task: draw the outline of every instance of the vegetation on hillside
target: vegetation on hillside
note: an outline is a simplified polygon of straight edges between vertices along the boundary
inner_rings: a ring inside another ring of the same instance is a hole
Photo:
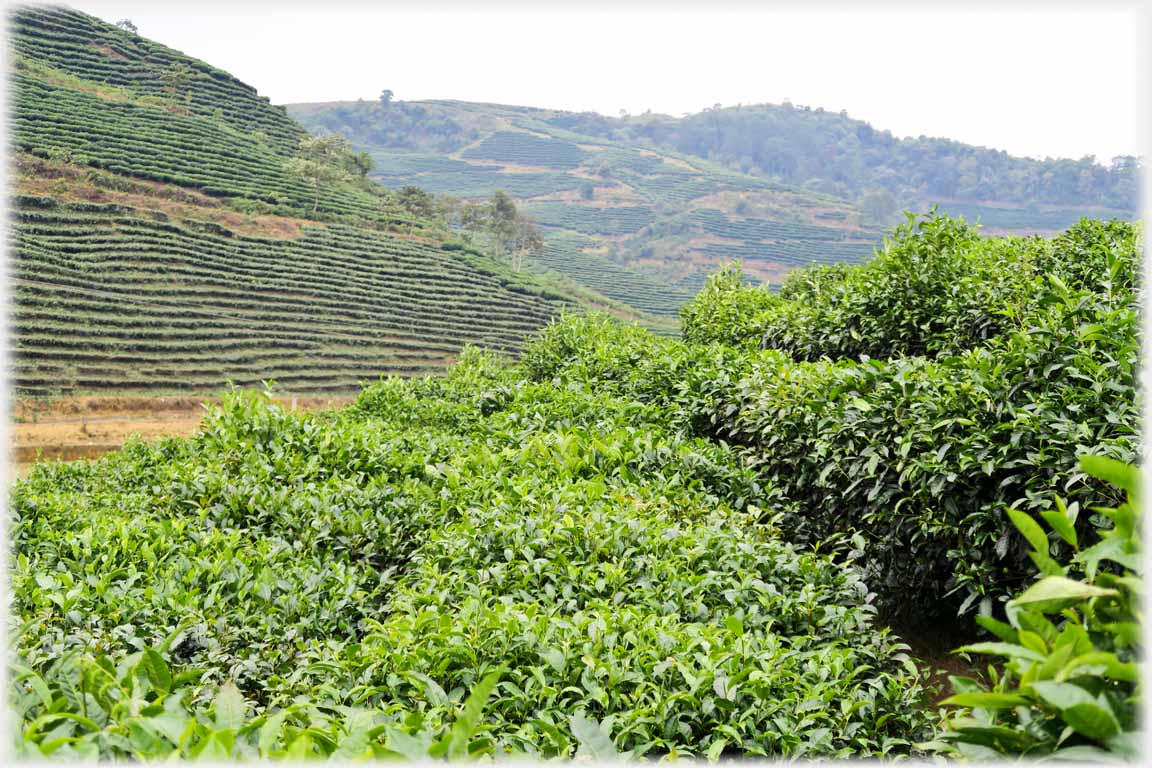
[[[349,391],[385,372],[408,375],[433,373],[449,364],[466,342],[508,351],[517,349],[523,337],[545,324],[567,299],[510,273],[479,253],[337,224],[320,227],[306,222],[286,237],[277,232],[242,235],[209,220],[173,220],[162,211],[142,211],[112,203],[59,202],[48,196],[19,197],[12,233],[16,257],[12,267],[14,358],[13,383],[20,394],[53,395],[87,392],[213,392],[230,382],[245,387],[276,379],[288,392]]]
[[[1131,755],[1139,686],[1138,540],[1130,463],[1138,459],[1136,230],[1130,224],[1085,221],[1055,241],[976,238],[962,222],[933,218],[907,223],[869,266],[802,272],[776,296],[723,273],[685,309],[685,340],[663,338],[599,314],[565,316],[534,337],[517,363],[469,350],[444,379],[380,380],[345,411],[308,415],[285,410],[256,392],[233,392],[192,438],[137,444],[99,462],[40,466],[13,491],[15,634],[12,698],[22,722],[22,755],[154,758],[169,756],[539,756],[889,756],[960,750],[966,754]],[[982,679],[955,678],[954,712],[942,722],[930,711],[922,671],[880,619],[902,611],[931,622],[972,609],[998,641],[968,646],[964,652],[1008,656]],[[848,287],[862,295],[821,338],[797,305],[837,306]],[[1010,258],[1020,274],[990,287],[980,277],[987,261]],[[804,344],[773,348],[769,328],[791,330]],[[887,302],[889,285],[904,285],[908,317]],[[867,303],[882,322],[859,325]]]
[[[1025,206],[1041,204],[1108,207],[1131,212],[1138,206],[1141,160],[1123,155],[1102,166],[1094,158],[1033,160],[946,139],[924,137],[899,139],[849,115],[785,103],[709,109],[679,118],[655,114],[612,119],[592,113],[567,113],[550,122],[571,131],[625,142],[645,144],[712,159],[739,169],[844,198],[880,206],[882,212],[891,213],[901,207],[918,208],[926,202],[957,199],[998,202]]]
[[[656,151],[559,128],[553,123],[567,113],[457,102],[410,103],[392,101],[289,106],[289,112],[318,135],[343,135],[374,158],[373,178],[396,190],[413,184],[434,193],[470,200],[488,199],[495,189],[503,190],[541,227],[546,255],[534,265],[594,287],[616,300],[672,317],[693,293],[670,285],[683,280],[695,287],[717,266],[737,257],[760,279],[775,283],[793,268],[813,263],[856,262],[869,258],[881,232],[848,202],[765,181],[673,151]],[[599,272],[612,272],[612,280],[597,279]]]
[[[1134,462],[1138,448],[1139,295],[1136,288],[1137,232],[1130,223],[1085,221],[1058,239],[979,238],[961,221],[929,217],[897,229],[882,255],[862,267],[809,270],[798,274],[776,294],[742,284],[730,273],[721,275],[684,310],[685,345],[641,337],[588,320],[543,333],[557,348],[535,374],[563,380],[570,365],[578,378],[643,399],[653,398],[698,432],[743,447],[770,487],[794,537],[814,543],[844,531],[870,539],[869,582],[894,610],[929,615],[980,608],[985,613],[1027,577],[1032,562],[1005,530],[1006,508],[1035,512],[1049,507],[1057,493],[1082,509],[1120,501],[1077,469],[1078,458],[1087,452]],[[994,265],[1012,265],[999,285],[983,279]]]
[[[484,238],[462,239],[435,211],[412,208],[406,198],[366,178],[373,160],[338,137],[312,137],[277,107],[225,72],[139,36],[131,25],[113,26],[71,9],[41,6],[21,8],[11,16],[12,146],[15,163],[13,262],[14,384],[21,395],[54,395],[116,391],[209,393],[231,382],[247,387],[273,378],[295,392],[353,390],[383,373],[410,375],[442,370],[469,343],[510,352],[566,304],[595,303],[635,318],[639,314],[586,288],[516,270],[525,256],[541,250],[523,211],[484,219]]]

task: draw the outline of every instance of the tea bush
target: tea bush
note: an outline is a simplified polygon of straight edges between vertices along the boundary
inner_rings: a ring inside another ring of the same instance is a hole
[[[533,383],[490,356],[469,352],[445,380],[381,381],[344,413],[308,415],[287,411],[252,393],[236,393],[208,415],[199,436],[141,444],[94,463],[40,466],[13,491],[14,609],[23,626],[15,641],[14,691],[25,753],[110,757],[417,754],[448,755],[520,753],[552,758],[595,747],[637,755],[833,755],[907,753],[930,732],[917,673],[899,641],[875,625],[871,593],[851,560],[794,547],[762,520],[764,497],[759,482],[733,449],[662,426],[662,410],[605,393]],[[486,707],[461,705],[477,689]]]
[[[961,354],[1027,322],[1027,318],[1048,300],[1053,283],[1068,290],[1113,291],[1132,287],[1138,262],[1136,229],[1128,222],[1083,221],[1056,239],[1008,237],[984,238],[962,220],[941,216],[909,217],[907,224],[897,227],[875,259],[861,266],[838,265],[797,271],[787,278],[776,297],[761,288],[742,286],[734,272],[719,273],[681,313],[685,340],[700,343],[716,342],[779,349],[801,360],[888,358],[918,355],[933,357]]]
[[[815,543],[840,533],[858,532],[868,539],[867,578],[892,608],[924,616],[990,608],[1026,580],[1031,568],[1027,552],[1010,538],[1006,509],[1046,510],[1057,492],[1079,507],[1117,502],[1115,493],[1078,470],[1078,457],[1092,452],[1131,462],[1137,458],[1139,410],[1135,378],[1138,360],[1139,295],[1134,287],[1137,231],[1129,224],[1085,222],[1052,243],[1005,238],[972,245],[963,223],[920,222],[931,242],[960,243],[1008,258],[1013,247],[1024,247],[1026,259],[1045,264],[1050,275],[1034,279],[1007,327],[984,343],[953,355],[897,355],[882,359],[797,360],[787,350],[750,350],[748,340],[724,337],[709,329],[718,317],[733,327],[750,328],[748,306],[770,314],[788,303],[815,307],[830,287],[848,283],[872,267],[813,271],[788,283],[775,304],[757,289],[738,286],[736,272],[721,274],[684,317],[700,324],[685,335],[721,344],[676,344],[600,319],[570,318],[545,330],[525,348],[526,367],[532,376],[564,386],[586,385],[661,406],[670,421],[699,434],[743,447],[794,541]],[[942,312],[960,327],[967,314]],[[940,246],[930,250],[937,261],[952,252]],[[941,325],[933,338],[943,339],[954,330]],[[719,308],[708,316],[707,300]]]
[[[1008,604],[1008,624],[986,616],[979,621],[1000,640],[964,646],[957,651],[1004,658],[1003,672],[990,665],[991,687],[970,677],[952,677],[957,694],[942,703],[962,709],[953,713],[942,736],[945,748],[971,759],[1000,760],[1006,754],[1091,762],[1140,759],[1140,708],[1143,698],[1139,661],[1143,647],[1139,608],[1143,573],[1140,538],[1140,498],[1138,470],[1105,457],[1084,456],[1081,469],[1126,491],[1128,500],[1116,507],[1096,509],[1109,525],[1091,545],[1076,534],[1077,508],[1060,503],[1042,515],[1049,528],[1076,553],[1062,564],[1050,557],[1048,533],[1032,516],[1013,511],[1013,523],[1032,548],[1030,555],[1040,570],[1040,579]]]
[[[710,277],[703,288],[692,301],[683,306],[680,311],[683,338],[686,342],[699,344],[716,342],[732,345],[756,344],[761,333],[762,316],[781,303],[780,297],[770,291],[767,286],[745,284],[739,264],[733,264]],[[832,267],[818,267],[801,273],[837,274],[842,270]]]
[[[765,478],[800,510],[793,531],[815,542],[837,530],[858,530],[871,540],[869,568],[883,580],[870,582],[900,603],[924,612],[948,593],[958,593],[961,611],[985,596],[1002,596],[1024,578],[1030,566],[1025,552],[1008,541],[1005,510],[1011,505],[1034,512],[1048,507],[1055,492],[1082,506],[1115,502],[1115,496],[1077,470],[1078,457],[1098,451],[1129,462],[1136,458],[1139,416],[1136,389],[1138,315],[1134,305],[1079,291],[1033,317],[1033,324],[959,357],[940,360],[911,357],[884,361],[799,363],[767,352],[733,388],[726,385],[724,436],[747,447]]]
[[[874,327],[898,354],[810,359],[794,350],[757,348],[752,322],[866,279],[853,270],[821,270],[791,281],[777,296],[739,286],[735,271],[712,284],[713,307],[694,305],[692,341],[669,340],[596,314],[563,316],[528,343],[518,365],[470,348],[444,379],[381,380],[343,412],[305,415],[283,409],[256,393],[234,393],[209,413],[196,437],[135,444],[98,462],[39,466],[13,489],[14,689],[21,755],[120,757],[389,756],[837,756],[914,754],[946,744],[969,754],[1129,748],[1137,619],[1126,594],[1136,586],[1132,513],[1118,490],[1131,485],[1103,458],[1138,460],[1136,231],[1128,225],[1085,223],[1056,241],[971,241],[963,225],[933,220],[899,236],[929,250],[934,275],[961,275],[953,298],[907,303],[956,324]],[[878,604],[928,620],[979,607],[983,626],[1047,661],[1016,651],[989,693],[964,680],[956,704],[978,710],[936,739],[915,667],[899,640],[877,624]],[[1019,260],[1047,271],[976,296],[980,257],[1020,249]],[[1050,624],[1034,598],[1055,584],[1092,599]],[[990,618],[1031,579],[1036,566],[1046,578],[1007,604],[1009,624]],[[976,338],[960,326],[982,312],[997,319]],[[899,354],[899,344],[920,345],[927,354]]]

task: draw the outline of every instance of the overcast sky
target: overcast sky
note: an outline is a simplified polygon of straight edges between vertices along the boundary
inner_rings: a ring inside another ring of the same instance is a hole
[[[1080,157],[1091,154],[1104,163],[1117,154],[1147,154],[1144,125],[1148,83],[1146,14],[1121,5],[1081,9],[1048,5],[927,10],[908,5],[870,8],[730,5],[725,7],[633,5],[580,7],[574,2],[542,10],[524,4],[471,8],[457,3],[389,4],[387,8],[336,2],[288,5],[199,2],[148,3],[137,0],[72,0],[69,5],[111,21],[129,17],[144,35],[233,73],[276,103],[376,98],[383,87],[393,90],[397,99],[461,99],[616,114],[649,110],[677,115],[711,106],[783,101],[840,111],[902,136],[943,136],[1024,156]]]

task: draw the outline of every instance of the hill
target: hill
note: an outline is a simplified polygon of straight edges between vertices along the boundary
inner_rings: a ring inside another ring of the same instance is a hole
[[[882,231],[864,220],[856,207],[840,199],[740,173],[698,157],[580,133],[563,126],[572,113],[498,105],[437,101],[289,105],[287,112],[315,133],[341,133],[374,159],[373,177],[392,189],[413,183],[433,192],[467,198],[485,197],[498,187],[512,195],[545,230],[549,253],[534,266],[568,277],[620,301],[648,311],[672,315],[702,285],[706,275],[733,258],[743,259],[749,277],[775,283],[795,267],[816,263],[857,262],[870,257]]]
[[[716,108],[679,118],[662,115],[643,115],[615,119],[587,113],[566,115],[555,123],[567,129],[633,144],[645,144],[709,158],[739,170],[875,206],[881,202],[875,196],[889,196],[893,206],[916,209],[935,204],[973,219],[980,216],[989,229],[1054,233],[1072,225],[1083,216],[1131,218],[1139,206],[1140,160],[1130,156],[1115,157],[1106,167],[1093,158],[1036,160],[1010,156],[1005,152],[942,138],[924,137],[902,139],[843,113],[785,103]]]
[[[549,253],[537,265],[648,311],[673,313],[718,265],[739,258],[749,278],[776,284],[796,266],[866,260],[880,240],[882,227],[899,219],[899,208],[924,211],[932,207],[981,223],[989,234],[1055,233],[1084,217],[1134,219],[1138,162],[1120,157],[1110,169],[1086,161],[1030,161],[944,139],[900,140],[848,116],[784,104],[711,110],[679,119],[659,115],[613,118],[587,113],[451,101],[369,103],[288,104],[288,112],[315,133],[342,133],[375,159],[374,177],[391,188],[413,183],[439,193],[469,198],[486,196],[499,187],[516,197],[548,232]]]
[[[15,161],[12,279],[13,380],[17,393],[34,395],[115,392],[204,392],[275,379],[288,391],[343,391],[382,374],[414,374],[440,370],[469,342],[514,353],[525,335],[542,325],[564,304],[610,301],[511,271],[456,241],[441,225],[407,215],[387,190],[351,172],[357,157],[343,155],[321,167],[336,174],[322,183],[292,169],[309,135],[282,110],[224,71],[82,13],[59,7],[26,7],[13,13],[10,26],[11,146]]]

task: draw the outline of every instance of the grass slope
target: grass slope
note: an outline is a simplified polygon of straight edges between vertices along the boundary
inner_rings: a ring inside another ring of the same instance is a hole
[[[245,386],[273,378],[293,392],[348,390],[383,374],[429,373],[451,362],[464,344],[477,343],[514,353],[525,335],[544,324],[563,303],[596,303],[597,295],[517,274],[458,245],[445,244],[446,233],[399,210],[386,189],[366,180],[340,181],[323,188],[317,205],[309,185],[284,169],[306,131],[250,87],[211,66],[79,12],[59,7],[28,7],[11,15],[12,147],[16,161],[13,237],[14,384],[20,394],[39,395],[121,391],[207,392],[231,382]]]

